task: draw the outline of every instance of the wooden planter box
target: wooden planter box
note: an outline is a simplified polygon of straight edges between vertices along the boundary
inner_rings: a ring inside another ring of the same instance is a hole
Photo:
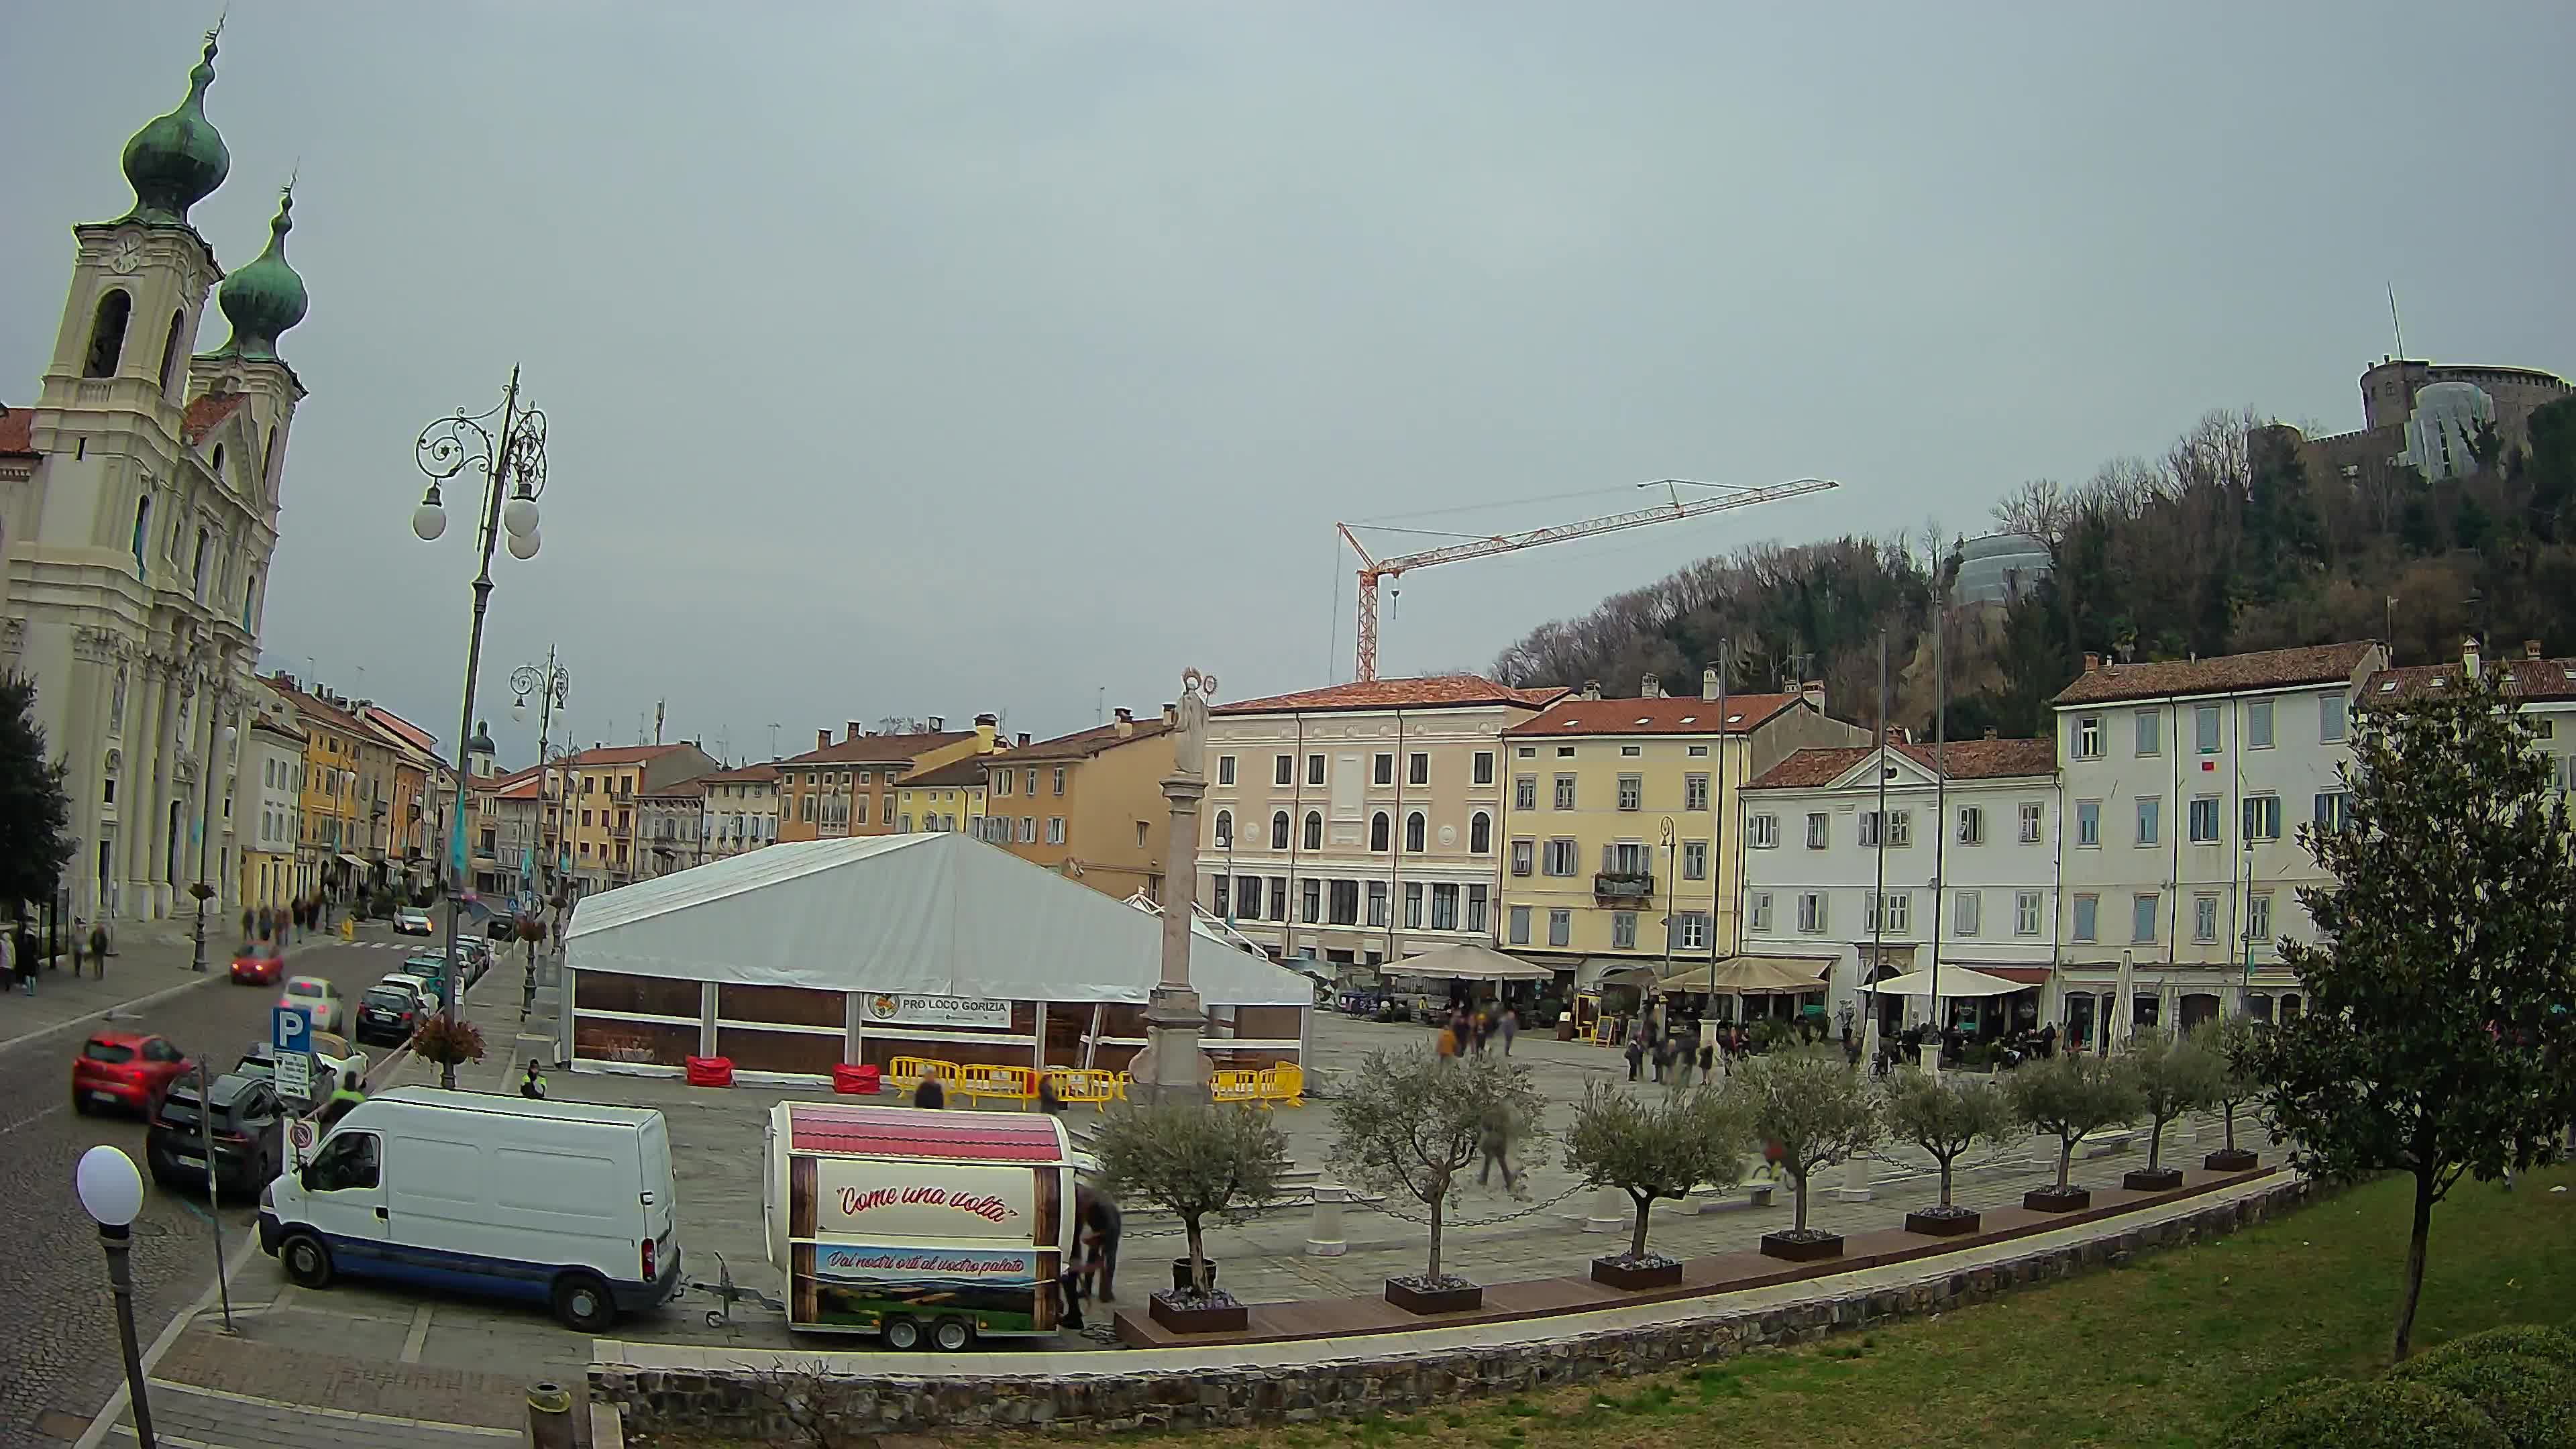
[[[2221,1149],[2206,1156],[2203,1165],[2206,1170],[2218,1172],[2234,1172],[2249,1171],[2259,1165],[2258,1155],[2249,1149]]]
[[[1776,1232],[1762,1235],[1758,1250],[1764,1255],[1792,1262],[1816,1261],[1840,1256],[1843,1251],[1843,1239],[1839,1234],[1818,1238],[1797,1238]]]
[[[1981,1214],[1972,1211],[1963,1213],[1949,1214],[1921,1211],[1909,1211],[1905,1219],[1905,1231],[1930,1236],[1960,1236],[1977,1232],[1981,1224]]]
[[[2125,1190],[2151,1192],[2168,1191],[2182,1186],[2184,1175],[2180,1168],[2160,1167],[2153,1169],[2133,1169],[2124,1174],[2122,1184]]]
[[[1600,1257],[1592,1260],[1590,1275],[1593,1281],[1621,1290],[1638,1291],[1679,1285],[1683,1275],[1683,1264],[1677,1260],[1645,1264],[1629,1264],[1616,1257]]]
[[[1188,1306],[1175,1302],[1168,1294],[1157,1292],[1150,1295],[1149,1312],[1153,1320],[1174,1333],[1204,1333],[1241,1332],[1248,1330],[1248,1307],[1240,1302],[1201,1306]]]
[[[1418,1316],[1471,1311],[1482,1307],[1482,1286],[1472,1285],[1430,1290],[1418,1289],[1401,1280],[1391,1278],[1384,1282],[1384,1301]]]
[[[2069,1212],[2081,1210],[2090,1206],[2090,1191],[2077,1186],[2061,1190],[2052,1186],[2031,1190],[2025,1193],[2023,1204],[2027,1210],[2039,1212]]]

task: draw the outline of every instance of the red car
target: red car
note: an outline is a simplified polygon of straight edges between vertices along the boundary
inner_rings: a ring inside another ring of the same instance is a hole
[[[71,1099],[76,1113],[86,1114],[101,1106],[120,1106],[148,1116],[173,1080],[194,1069],[194,1062],[172,1043],[158,1035],[124,1032],[101,1032],[90,1037],[72,1066]]]
[[[230,979],[237,984],[276,985],[282,980],[283,955],[273,949],[247,945],[231,960]]]

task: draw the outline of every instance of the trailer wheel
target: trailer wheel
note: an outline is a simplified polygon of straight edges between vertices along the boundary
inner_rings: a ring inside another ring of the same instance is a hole
[[[973,1340],[973,1329],[966,1320],[955,1317],[939,1319],[932,1330],[932,1342],[939,1351],[949,1353],[962,1352]]]
[[[924,1337],[920,1323],[908,1316],[896,1315],[882,1320],[880,1331],[886,1347],[894,1351],[911,1351],[921,1347]]]

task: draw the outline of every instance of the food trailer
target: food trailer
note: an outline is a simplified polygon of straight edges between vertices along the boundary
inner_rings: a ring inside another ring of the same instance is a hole
[[[1064,1317],[1058,1289],[1074,1234],[1074,1153],[1055,1117],[789,1100],[774,1106],[767,1131],[763,1202],[769,1257],[786,1276],[788,1327],[801,1332],[880,1333],[888,1348],[960,1351],[979,1337],[1038,1336],[1056,1333]]]

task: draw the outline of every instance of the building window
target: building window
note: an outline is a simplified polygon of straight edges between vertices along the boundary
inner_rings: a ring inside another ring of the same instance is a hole
[[[1493,751],[1476,751],[1473,756],[1471,781],[1476,786],[1492,786],[1495,781],[1495,757]]]
[[[1767,891],[1749,892],[1747,898],[1750,929],[1758,933],[1767,933],[1772,929],[1773,907],[1772,893]]]
[[[995,794],[1004,798],[1014,794],[1014,785],[1015,771],[1004,770],[997,773],[995,780]]]
[[[1617,792],[1618,810],[1633,812],[1642,808],[1642,777],[1635,775],[1620,775],[1617,782]]]
[[[2160,839],[2160,819],[2161,797],[2139,797],[2136,801],[2136,844],[2140,846],[2152,846],[2158,844]]]
[[[2098,847],[2100,843],[2100,802],[2096,800],[2078,800],[2076,808],[2078,826],[2076,843],[2080,847]]]
[[[1323,824],[1320,812],[1310,810],[1305,817],[1303,833],[1303,848],[1309,851],[1316,851],[1322,849],[1323,837]]]
[[[1423,885],[1419,882],[1404,882],[1404,926],[1409,929],[1419,929],[1423,924]]]
[[[2042,897],[2038,892],[2025,891],[2015,893],[2015,935],[2025,937],[2037,936],[2040,932]]]
[[[1536,780],[1534,776],[1522,775],[1515,778],[1513,809],[1533,812],[1536,808]]]
[[[2072,916],[2072,936],[2075,941],[2090,943],[2098,940],[2098,895],[2083,893],[2073,897]]]
[[[2204,755],[2217,754],[2220,749],[2220,711],[2218,705],[2200,705],[2195,708],[2195,746],[2198,753]]]
[[[1371,880],[1367,888],[1367,913],[1366,924],[1375,927],[1382,927],[1388,924],[1389,890],[1387,881]]]
[[[1359,923],[1359,882],[1351,880],[1335,880],[1330,883],[1329,909],[1329,923],[1339,925],[1350,925]]]
[[[1479,855],[1490,853],[1492,836],[1492,817],[1484,811],[1478,811],[1471,815],[1469,837],[1470,854]]]
[[[1059,765],[1052,769],[1052,793],[1056,796],[1062,796],[1065,792],[1067,773],[1067,767]]]
[[[1549,914],[1548,944],[1553,947],[1564,947],[1570,944],[1570,933],[1571,911],[1567,909],[1552,909]]]
[[[1826,812],[1809,812],[1806,817],[1806,846],[1812,850],[1822,850],[1828,848],[1830,839],[1829,816]]]
[[[1962,890],[1954,897],[1954,928],[1958,936],[1973,938],[1980,933],[1982,921],[1982,896],[1980,890]]]
[[[2272,894],[2268,890],[2249,893],[2247,904],[2245,936],[2249,944],[2268,944],[2272,936]]]
[[[1530,944],[1531,908],[1527,906],[1513,906],[1509,908],[1508,944],[1517,945]]]
[[[1394,755],[1390,752],[1380,752],[1374,755],[1372,780],[1376,786],[1391,786],[1394,781]]]
[[[1270,847],[1275,850],[1287,850],[1290,845],[1290,817],[1286,811],[1276,811],[1272,818]]]
[[[2157,710],[2140,710],[2134,715],[2135,741],[2135,753],[2141,757],[2155,757],[2161,754],[2161,712]]]
[[[2189,804],[2189,840],[2196,844],[2211,844],[2219,841],[2219,802],[2216,796],[2197,796]]]
[[[146,549],[150,523],[151,498],[147,495],[138,499],[132,532],[131,549],[140,577],[147,574]]]
[[[1510,859],[1513,876],[1526,877],[1534,873],[1535,841],[1527,839],[1519,839],[1511,842]]]
[[[1038,785],[1038,770],[1034,767],[1029,767],[1022,772],[1023,793],[1033,799],[1039,794]]]
[[[1709,777],[1705,774],[1690,774],[1685,776],[1684,809],[1688,811],[1706,811],[1709,807]]]
[[[1624,910],[1612,912],[1612,931],[1611,948],[1615,950],[1634,950],[1636,943],[1637,912]]]
[[[2019,838],[2022,843],[2036,843],[2040,841],[2044,811],[2044,803],[2035,801],[2021,803],[2019,810],[2020,819]]]
[[[1544,874],[1553,877],[1573,877],[1577,872],[1577,842],[1570,838],[1556,838],[1546,841]]]
[[[2274,702],[2269,700],[2248,702],[2246,720],[2246,746],[2250,749],[2272,748],[2274,744]]]
[[[1285,922],[1288,916],[1289,896],[1287,877],[1269,877],[1269,919],[1276,922]]]
[[[2282,817],[2279,796],[2266,794],[2247,796],[2242,803],[2244,838],[2251,841],[2276,841],[2280,838]]]
[[[1408,764],[1408,783],[1412,786],[1426,786],[1429,782],[1429,765],[1430,757],[1427,753],[1416,752],[1409,755]]]
[[[1311,786],[1323,786],[1326,781],[1326,756],[1320,753],[1314,753],[1307,756],[1306,783]]]
[[[1681,863],[1683,879],[1695,881],[1707,879],[1708,841],[1690,840],[1682,843]]]
[[[1405,826],[1405,849],[1411,853],[1421,853],[1426,847],[1426,820],[1424,815],[1418,811],[1408,813]]]
[[[1458,926],[1459,886],[1453,883],[1437,883],[1431,889],[1431,928],[1437,930],[1457,930]]]
[[[2132,941],[2139,944],[2153,942],[2157,935],[2157,915],[2161,895],[2148,893],[2136,895],[2133,899],[2133,918]]]
[[[1827,928],[1827,903],[1825,895],[1820,892],[1804,892],[1799,895],[1797,905],[1797,928],[1802,934],[1822,934]]]
[[[2342,742],[2347,736],[2347,701],[2340,693],[2330,693],[2320,697],[2320,743]]]
[[[1237,885],[1237,904],[1241,918],[1257,920],[1262,917],[1263,891],[1263,878],[1257,875],[1239,877]]]
[[[1275,755],[1274,768],[1274,784],[1281,787],[1291,786],[1294,782],[1294,756],[1286,754]]]
[[[1232,785],[1236,783],[1236,757],[1230,754],[1218,756],[1217,783],[1221,785]]]
[[[2099,759],[2102,754],[2103,721],[2099,715],[2088,715],[2077,718],[2071,754],[2077,759]]]
[[[1302,882],[1301,921],[1310,924],[1320,923],[1322,899],[1321,883],[1313,878]]]
[[[123,289],[111,289],[102,296],[95,310],[92,331],[83,374],[86,378],[107,378],[113,376],[119,362],[131,312],[131,295]]]
[[[2218,896],[2211,894],[2198,894],[2194,900],[2194,919],[2193,938],[2196,943],[2207,944],[2217,941],[2219,906]]]
[[[1554,777],[1553,808],[1560,811],[1568,811],[1576,808],[1576,776],[1571,774],[1560,774]]]
[[[1757,814],[1746,817],[1745,824],[1746,843],[1752,848],[1765,849],[1777,848],[1777,816],[1769,814]]]
[[[1391,831],[1390,816],[1381,810],[1373,815],[1370,830],[1370,851],[1383,854],[1390,849]]]
[[[1212,914],[1232,919],[1233,915],[1231,891],[1231,876],[1219,875],[1213,878],[1211,901]]]
[[[1555,751],[1556,757],[1562,759],[1570,759],[1575,757],[1576,753],[1575,747],[1571,745],[1558,745]]]
[[[1903,933],[1910,930],[1910,892],[1890,892],[1883,895],[1874,891],[1865,893],[1865,927],[1872,933]]]
[[[1957,818],[1956,841],[1964,845],[1980,845],[1983,840],[1983,808],[1976,806],[1960,807]]]
[[[2345,790],[2319,792],[2314,798],[2314,824],[2319,831],[2341,831],[2349,821],[2349,794]]]

